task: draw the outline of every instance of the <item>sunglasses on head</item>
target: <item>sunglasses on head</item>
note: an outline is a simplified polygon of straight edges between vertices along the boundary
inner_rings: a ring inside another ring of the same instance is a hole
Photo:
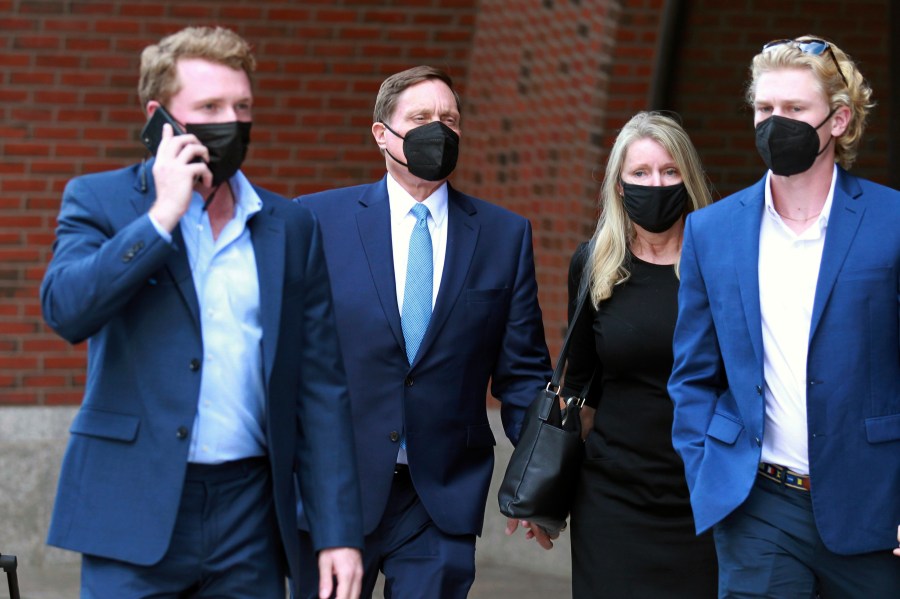
[[[838,72],[846,87],[850,87],[829,42],[825,40],[814,38],[801,40],[789,39],[772,40],[763,46],[762,52],[767,52],[781,45],[789,45],[798,49],[803,53],[819,56],[826,52],[830,55]]]

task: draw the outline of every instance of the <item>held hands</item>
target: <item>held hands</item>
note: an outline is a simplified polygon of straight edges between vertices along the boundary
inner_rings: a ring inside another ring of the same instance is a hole
[[[893,554],[897,556],[900,556],[900,547],[893,549]],[[898,526],[897,536],[898,542],[899,545],[900,543],[900,526]]]
[[[352,548],[328,548],[319,552],[318,560],[319,572],[319,599],[327,599],[333,596],[337,599],[356,599],[360,596],[363,570],[360,550]]]
[[[559,537],[559,532],[550,534],[538,525],[532,523],[524,520],[521,521],[514,518],[508,518],[507,526],[504,533],[508,536],[513,535],[520,523],[525,528],[529,529],[525,536],[525,540],[535,539],[538,544],[547,551],[554,547],[553,541]]]
[[[170,124],[164,124],[162,131],[162,139],[159,145],[152,171],[156,190],[156,199],[150,211],[155,220],[170,233],[175,227],[188,208],[195,184],[200,184],[204,187],[212,187],[212,174],[205,162],[209,160],[209,152],[193,134],[174,135]]]

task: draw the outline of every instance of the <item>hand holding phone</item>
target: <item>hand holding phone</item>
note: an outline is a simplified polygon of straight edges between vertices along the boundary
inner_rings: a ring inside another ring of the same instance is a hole
[[[173,137],[185,134],[184,130],[163,106],[158,105],[141,132],[141,140],[155,157],[163,140],[163,127],[167,122],[172,128],[172,136],[168,139],[166,149],[155,161],[152,168],[156,199],[149,212],[155,221],[168,231],[172,231],[187,209],[194,189],[199,184],[211,185],[212,175],[204,162],[207,152],[194,136],[187,136],[176,141]],[[194,156],[186,165],[184,159],[189,156]]]
[[[181,127],[162,105],[159,105],[147,122],[141,132],[141,139],[150,152],[155,156],[159,145],[162,139],[162,130],[164,123],[171,124],[174,135],[180,135],[184,133]]]

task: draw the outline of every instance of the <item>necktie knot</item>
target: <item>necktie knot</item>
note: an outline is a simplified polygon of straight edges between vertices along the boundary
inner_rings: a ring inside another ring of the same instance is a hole
[[[421,203],[417,203],[413,207],[411,211],[417,220],[417,226],[421,226],[423,224],[427,225],[427,218],[430,212],[427,206]]]

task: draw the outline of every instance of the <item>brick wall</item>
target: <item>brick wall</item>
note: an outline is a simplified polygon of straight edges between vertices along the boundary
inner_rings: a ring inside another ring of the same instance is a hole
[[[482,3],[478,16],[471,61],[468,98],[463,123],[464,155],[457,183],[532,219],[541,303],[550,350],[555,356],[565,331],[568,264],[577,245],[591,236],[596,222],[598,193],[606,156],[617,128],[636,111],[644,108],[663,0],[595,1],[510,1]]]
[[[0,335],[0,404],[78,403],[84,379],[84,346],[70,348],[43,325],[36,294],[48,259],[60,196],[66,181],[74,175],[123,166],[143,157],[137,136],[143,121],[135,90],[140,49],[187,24],[222,24],[233,28],[254,43],[259,63],[253,143],[245,170],[255,181],[287,196],[333,187],[372,181],[383,174],[383,162],[370,138],[371,112],[378,85],[389,74],[417,64],[430,63],[450,71],[463,97],[463,150],[453,184],[463,190],[505,206],[532,219],[541,300],[550,350],[556,353],[565,326],[566,272],[573,249],[594,230],[599,186],[607,153],[619,127],[636,111],[647,107],[665,0],[404,0],[210,1],[163,2],[0,0]],[[764,171],[753,144],[752,116],[742,100],[748,62],[764,41],[810,32],[832,38],[859,60],[878,100],[855,173],[886,182],[889,81],[887,0],[826,0],[788,3],[765,0],[738,3],[686,0],[675,53],[671,108],[680,112],[720,196],[754,182]]]
[[[681,48],[675,76],[674,106],[684,117],[684,124],[695,143],[710,177],[720,195],[724,196],[754,182],[763,175],[765,168],[755,149],[752,112],[744,101],[750,61],[764,43],[774,39],[793,38],[808,33],[832,40],[852,57],[873,88],[877,105],[872,112],[853,173],[886,184],[888,180],[888,149],[887,140],[891,95],[889,69],[889,2],[882,0],[791,2],[768,0],[749,3],[731,3],[712,0],[688,1]]]
[[[71,348],[42,323],[37,291],[49,256],[62,187],[71,176],[124,166],[144,157],[137,137],[144,120],[136,95],[139,54],[143,47],[189,24],[221,24],[234,29],[253,43],[260,66],[254,80],[256,105],[253,141],[245,170],[254,181],[288,196],[326,188],[370,181],[381,177],[384,165],[369,132],[374,97],[381,81],[391,73],[426,62],[445,68],[458,79],[464,92],[477,0],[405,0],[387,8],[377,1],[202,1],[165,2],[0,0],[0,299],[0,404],[51,404],[80,402],[85,370],[84,344]]]

